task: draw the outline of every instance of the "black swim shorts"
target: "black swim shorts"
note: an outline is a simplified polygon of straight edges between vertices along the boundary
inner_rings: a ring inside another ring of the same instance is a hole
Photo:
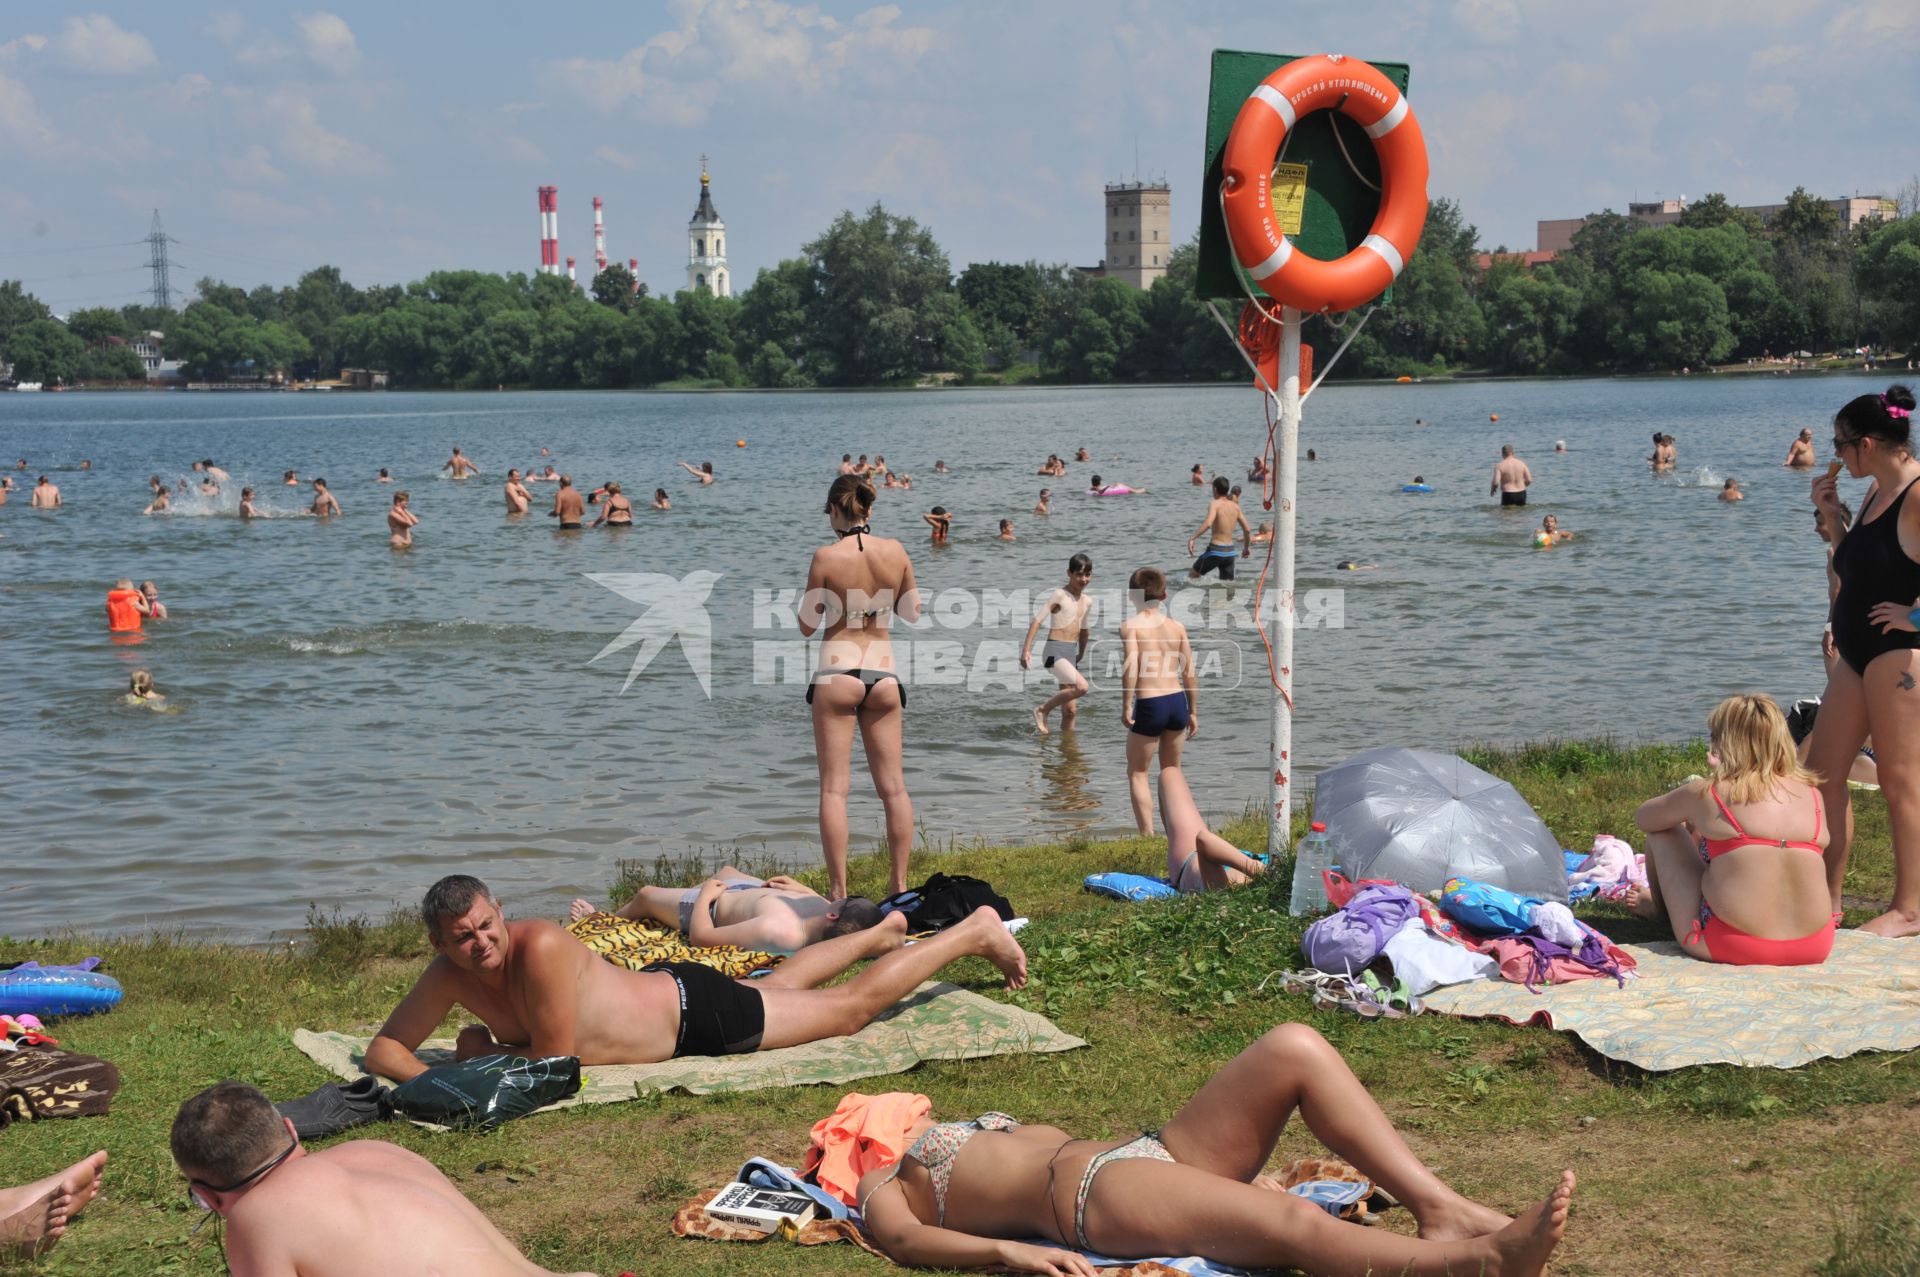
[[[1217,570],[1222,581],[1233,581],[1235,578],[1237,558],[1231,551],[1221,554],[1210,547],[1192,565],[1191,574],[1196,577],[1203,576]]]
[[[757,1052],[764,1032],[764,1005],[759,991],[696,962],[655,963],[643,969],[643,973],[664,973],[673,978],[679,990],[680,1022],[673,1056],[719,1056]]]
[[[1525,506],[1527,502],[1527,495],[1525,489],[1520,491],[1510,492],[1502,491],[1501,496],[1501,506]]]

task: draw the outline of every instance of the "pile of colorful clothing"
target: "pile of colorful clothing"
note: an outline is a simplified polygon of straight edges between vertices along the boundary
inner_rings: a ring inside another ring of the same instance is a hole
[[[1380,881],[1349,882],[1338,874],[1327,874],[1325,884],[1335,912],[1313,923],[1302,938],[1302,949],[1313,970],[1287,973],[1285,981],[1310,993],[1320,1006],[1339,1005],[1363,1015],[1416,1014],[1423,1008],[1419,997],[1435,987],[1479,979],[1506,979],[1537,991],[1537,985],[1608,976],[1623,984],[1634,971],[1635,960],[1592,927],[1574,917],[1566,905],[1518,895],[1484,883],[1451,878],[1435,900],[1418,895],[1402,884]]]
[[[1647,880],[1644,855],[1635,853],[1627,843],[1610,835],[1596,835],[1591,853],[1585,856],[1569,850],[1563,852],[1568,871],[1568,895],[1570,903],[1592,898],[1613,901],[1621,899],[1634,887],[1647,888]]]

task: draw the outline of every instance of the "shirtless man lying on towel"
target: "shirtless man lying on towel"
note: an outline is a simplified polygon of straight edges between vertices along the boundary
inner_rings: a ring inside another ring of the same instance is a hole
[[[809,945],[873,927],[881,921],[880,907],[864,896],[832,901],[786,875],[764,880],[727,865],[701,887],[683,889],[654,886],[642,887],[616,915],[631,920],[647,919],[679,930],[697,946],[730,945],[752,951],[789,954]],[[596,911],[591,903],[580,898],[572,903],[571,916],[575,921]]]
[[[476,878],[457,874],[442,879],[427,892],[421,909],[436,956],[369,1045],[363,1062],[368,1071],[402,1082],[427,1068],[414,1052],[458,1003],[482,1021],[459,1032],[455,1053],[461,1059],[501,1052],[533,1057],[573,1055],[584,1065],[659,1062],[683,1056],[719,1056],[792,1046],[857,1032],[955,959],[985,957],[1006,976],[1007,988],[1020,988],[1028,978],[1025,955],[992,907],[983,907],[965,922],[905,947],[905,917],[895,914],[871,928],[809,946],[760,979],[734,981],[699,963],[663,963],[635,972],[608,964],[558,925],[541,919],[505,920],[489,889]],[[830,988],[816,988],[865,957],[878,959],[849,982]]]

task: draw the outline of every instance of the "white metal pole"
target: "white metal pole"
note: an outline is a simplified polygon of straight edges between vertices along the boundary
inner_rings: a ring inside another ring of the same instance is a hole
[[[1271,714],[1271,793],[1268,851],[1277,857],[1288,850],[1293,772],[1292,741],[1293,711],[1291,705],[1294,632],[1297,461],[1301,411],[1300,369],[1302,316],[1296,308],[1282,308],[1276,403],[1277,420],[1273,576],[1266,593],[1274,602],[1272,638],[1277,686],[1273,694]]]

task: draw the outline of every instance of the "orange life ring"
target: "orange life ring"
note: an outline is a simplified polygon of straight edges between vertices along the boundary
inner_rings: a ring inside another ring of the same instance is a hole
[[[1380,295],[1398,276],[1417,245],[1428,210],[1428,161],[1423,134],[1403,95],[1384,74],[1366,62],[1337,55],[1315,55],[1287,63],[1257,86],[1237,114],[1223,153],[1222,207],[1228,233],[1237,260],[1266,293],[1283,305],[1310,312],[1348,311]],[[1381,202],[1369,234],[1357,248],[1334,261],[1323,261],[1296,250],[1276,223],[1269,193],[1271,174],[1285,136],[1301,116],[1320,109],[1336,109],[1363,127],[1373,140],[1381,169]]]

